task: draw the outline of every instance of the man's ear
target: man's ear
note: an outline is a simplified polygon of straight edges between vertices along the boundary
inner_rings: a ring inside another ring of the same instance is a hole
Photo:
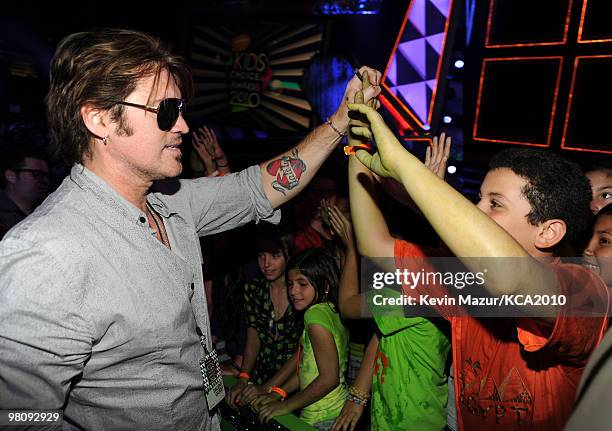
[[[564,237],[567,231],[566,223],[560,219],[550,219],[540,224],[535,244],[538,249],[548,249],[558,244]]]
[[[106,111],[103,111],[90,105],[82,106],[80,111],[82,119],[85,125],[91,134],[101,139],[107,136],[109,132],[106,119]]]
[[[11,169],[8,169],[4,171],[4,177],[7,183],[11,183],[11,184],[16,182],[16,172]]]

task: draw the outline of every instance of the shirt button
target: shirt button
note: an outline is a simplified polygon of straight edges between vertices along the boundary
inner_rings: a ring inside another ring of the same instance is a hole
[[[140,223],[143,223],[143,225],[146,221],[145,217],[141,216],[139,218]]]

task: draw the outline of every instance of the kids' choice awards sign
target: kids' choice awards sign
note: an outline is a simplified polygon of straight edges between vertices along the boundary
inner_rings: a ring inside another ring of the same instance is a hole
[[[244,106],[250,108],[256,108],[260,105],[263,89],[268,88],[272,73],[269,63],[268,56],[264,53],[259,53],[240,51],[233,54],[230,76],[230,104],[236,106]],[[237,35],[239,45],[243,45],[249,41],[249,36],[245,34]]]
[[[231,30],[226,27],[204,26],[194,27],[190,58],[194,73],[196,95],[190,106],[190,115],[202,117],[214,121],[265,130],[280,129],[300,131],[310,128],[311,107],[302,88],[302,78],[312,59],[318,52],[323,37],[318,25],[303,25],[297,28],[285,25],[265,23],[253,23]]]

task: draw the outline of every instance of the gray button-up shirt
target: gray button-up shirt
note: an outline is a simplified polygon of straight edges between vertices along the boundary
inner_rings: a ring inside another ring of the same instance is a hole
[[[75,165],[60,187],[35,212],[9,232],[0,245],[0,409],[64,409],[65,417],[77,426],[87,429],[201,430],[218,428],[218,421],[209,416],[199,366],[203,351],[195,328],[200,327],[210,346],[210,333],[201,267],[201,255],[198,237],[231,229],[254,220],[279,221],[281,212],[274,211],[265,195],[258,165],[225,177],[166,181],[147,197],[148,201],[163,217],[172,250],[157,240],[143,213],[120,196],[105,182],[81,165]]]

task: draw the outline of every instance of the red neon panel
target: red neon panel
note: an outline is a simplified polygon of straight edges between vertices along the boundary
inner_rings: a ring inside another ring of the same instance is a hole
[[[578,43],[584,43],[582,44],[591,43],[595,43],[608,42],[612,41],[612,38],[602,39],[583,39],[582,36],[585,17],[586,16],[587,6],[589,0],[584,0],[582,8],[580,21],[578,33]]]
[[[612,58],[612,55],[596,55],[592,56],[579,56],[575,58],[568,100],[561,143],[561,149],[576,151],[597,153],[608,154],[612,154],[612,149],[608,151],[604,150],[592,149],[568,146],[566,142],[569,120],[572,108],[572,103],[578,67],[583,60],[598,58]]]
[[[503,48],[514,47],[539,46],[554,45],[562,45],[566,43],[571,15],[573,0],[569,0],[568,5],[568,9],[566,15],[565,25],[562,40],[558,41],[546,42],[518,43],[510,44],[490,44],[490,37],[495,0],[490,0],[489,10],[485,40],[485,48],[494,48],[505,47]]]
[[[514,144],[538,147],[549,147],[551,143],[552,132],[555,115],[563,62],[563,57],[557,56],[548,56],[546,57],[520,57],[498,58],[489,58],[483,60],[479,82],[479,88],[476,106],[476,111],[474,119],[473,136],[473,141],[493,142],[509,144]],[[482,96],[485,71],[487,63],[498,61],[520,61],[543,60],[549,59],[554,59],[559,61],[557,76],[553,98],[552,107],[547,136],[545,144],[520,141],[516,141],[478,137],[478,122],[480,111],[481,100]]]
[[[397,111],[390,101],[384,96],[381,93],[378,97],[381,103],[389,112],[394,118],[397,121],[399,130],[402,134],[409,130],[414,130],[404,118],[399,111]]]

